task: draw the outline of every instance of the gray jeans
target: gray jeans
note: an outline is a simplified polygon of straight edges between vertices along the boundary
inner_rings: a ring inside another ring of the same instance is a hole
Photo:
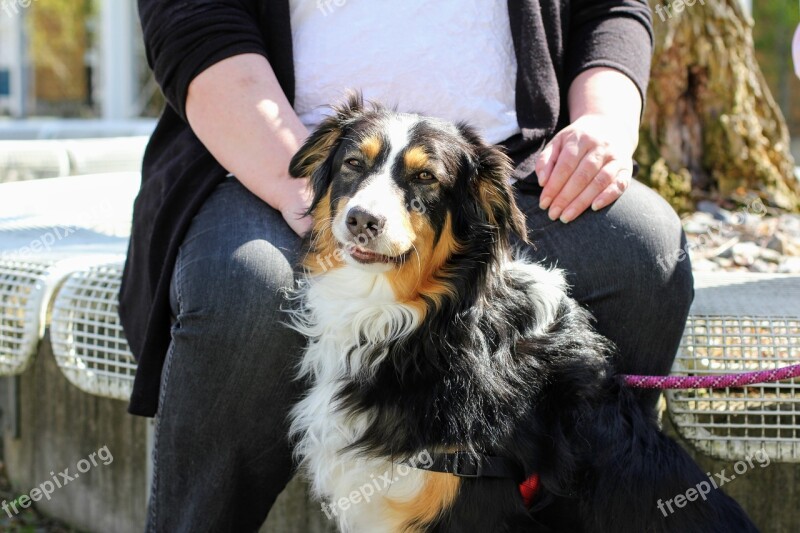
[[[292,474],[291,454],[287,440],[287,412],[301,390],[292,375],[305,341],[282,325],[282,289],[291,286],[300,240],[284,222],[280,214],[251,194],[233,178],[225,179],[195,218],[181,248],[172,280],[173,339],[164,369],[156,432],[154,480],[150,504],[148,530],[168,533],[191,532],[256,531]],[[678,217],[662,198],[635,181],[621,199],[605,210],[586,213],[570,224],[551,222],[538,206],[537,189],[516,196],[527,217],[533,244],[528,253],[534,259],[566,269],[574,297],[593,312],[598,330],[618,346],[618,370],[630,373],[667,373],[675,355],[693,295],[690,263],[679,251],[686,245]],[[656,395],[644,395],[641,401],[653,406]]]

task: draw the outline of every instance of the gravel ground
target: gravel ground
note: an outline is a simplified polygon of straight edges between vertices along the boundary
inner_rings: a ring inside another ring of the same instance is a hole
[[[690,255],[694,271],[733,271],[800,274],[800,215],[783,213],[766,207],[757,199],[750,199],[738,207],[722,205],[709,201],[699,201],[697,211],[682,218],[688,242],[684,251]]]

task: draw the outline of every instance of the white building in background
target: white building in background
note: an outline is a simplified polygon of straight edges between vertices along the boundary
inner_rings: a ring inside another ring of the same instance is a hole
[[[92,96],[98,103],[98,112],[102,119],[119,121],[138,117],[142,108],[138,101],[138,84],[139,60],[136,43],[140,38],[136,30],[138,23],[134,0],[100,0],[97,19],[98,39],[94,50],[88,52],[87,62],[92,68]],[[0,9],[0,114],[22,119],[31,112],[27,100],[30,84],[36,81],[32,79],[26,50],[27,40],[25,18],[28,8],[24,8],[13,0],[0,0],[0,8],[5,5],[10,9]],[[15,2],[11,6],[2,2]]]
[[[25,92],[23,88],[23,70],[25,51],[23,47],[24,39],[21,13],[17,13],[0,11],[0,115],[4,114],[16,117],[22,116],[25,105]]]
[[[99,49],[100,61],[100,78],[98,99],[101,104],[101,117],[108,120],[123,120],[137,117],[140,111],[137,92],[137,55],[135,41],[140,38],[133,28],[139,23],[134,0],[102,0],[100,17],[100,45]]]

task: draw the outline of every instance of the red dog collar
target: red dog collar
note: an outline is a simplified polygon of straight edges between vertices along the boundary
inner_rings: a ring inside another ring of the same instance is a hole
[[[534,474],[519,485],[519,490],[524,503],[527,508],[531,507],[535,498],[539,491],[540,485],[540,479],[538,474]]]

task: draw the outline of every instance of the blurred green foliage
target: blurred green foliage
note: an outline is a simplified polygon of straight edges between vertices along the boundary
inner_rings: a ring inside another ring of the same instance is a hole
[[[784,113],[791,133],[793,137],[800,137],[800,81],[795,77],[791,57],[791,43],[794,32],[800,18],[800,11],[797,0],[754,0],[753,5],[753,18],[755,22],[753,33],[757,59],[774,97]]]

